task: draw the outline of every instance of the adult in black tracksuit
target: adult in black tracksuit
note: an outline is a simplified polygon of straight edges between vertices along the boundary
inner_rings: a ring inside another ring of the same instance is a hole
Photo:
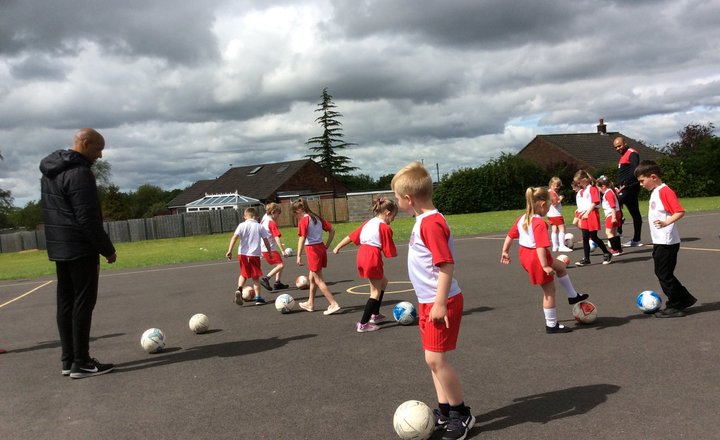
[[[109,264],[116,261],[115,248],[103,228],[103,223],[95,178],[90,167],[102,154],[105,144],[103,136],[93,129],[81,129],[75,135],[72,150],[56,150],[40,162],[41,180],[41,201],[43,209],[48,258],[56,263],[57,283],[57,321],[62,349],[62,374],[77,379],[110,372],[113,368],[113,364],[102,364],[89,356],[89,343],[92,314],[97,299],[100,255],[104,256]]]
[[[621,205],[627,208],[633,220],[633,228],[634,226],[633,238],[623,245],[628,247],[641,246],[642,215],[640,212],[638,198],[640,189],[640,185],[634,174],[635,169],[639,164],[640,160],[639,153],[634,149],[629,147],[622,136],[619,136],[614,139],[613,144],[614,148],[621,156],[618,163],[618,167],[617,184],[619,188],[618,199]],[[622,233],[621,228],[618,232]]]

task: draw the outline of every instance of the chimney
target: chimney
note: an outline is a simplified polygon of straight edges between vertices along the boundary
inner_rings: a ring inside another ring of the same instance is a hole
[[[599,123],[597,126],[597,133],[601,135],[607,135],[606,127],[607,128],[603,118],[601,118],[599,119]]]

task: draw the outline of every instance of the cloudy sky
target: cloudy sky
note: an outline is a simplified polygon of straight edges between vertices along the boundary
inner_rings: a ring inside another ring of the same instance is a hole
[[[612,130],[659,147],[677,138],[677,132],[690,123],[720,123],[720,0],[637,0],[633,1],[575,0],[202,0],[125,0],[116,2],[89,0],[0,0],[0,153],[0,188],[11,190],[17,207],[39,198],[39,160],[53,150],[70,146],[75,129],[88,126],[98,129],[108,141],[104,157],[112,166],[111,180],[126,192],[148,182],[166,189],[183,188],[198,180],[215,178],[232,166],[300,159],[308,153],[305,140],[322,132],[314,120],[323,87],[328,87],[342,115],[345,139],[358,145],[344,152],[362,172],[378,178],[417,159],[445,173],[467,166],[478,166],[503,152],[517,152],[538,134],[592,132],[601,116]]]

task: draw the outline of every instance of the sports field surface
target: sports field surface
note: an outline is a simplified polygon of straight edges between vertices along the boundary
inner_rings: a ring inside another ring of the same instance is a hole
[[[355,330],[370,288],[356,275],[354,246],[330,257],[325,277],[344,310],[339,315],[322,316],[327,303],[320,294],[314,314],[299,310],[284,316],[274,309],[275,292],[265,294],[267,306],[237,306],[232,302],[238,272],[237,261],[102,272],[92,331],[91,354],[102,362],[116,363],[111,374],[79,380],[61,376],[59,341],[55,321],[55,277],[0,282],[0,347],[9,351],[0,356],[0,439],[395,439],[392,422],[395,407],[412,398],[436,406],[433,385],[421,351],[417,326],[401,326],[389,321],[377,332],[358,334]],[[558,285],[558,318],[574,330],[571,334],[545,334],[540,288],[531,286],[516,257],[510,267],[499,264],[503,234],[456,237],[456,276],[466,298],[458,350],[449,356],[460,375],[468,404],[478,420],[468,438],[491,439],[715,439],[720,391],[720,291],[720,211],[687,214],[679,223],[682,242],[676,274],[698,300],[685,318],[661,319],[639,313],[634,304],[639,291],[660,289],[653,272],[652,245],[628,249],[610,265],[602,266],[602,255],[595,253],[590,266],[569,269],[575,287],[598,307],[598,319],[593,325],[577,325]],[[395,303],[415,299],[406,271],[407,243],[397,242],[399,256],[384,263],[390,283],[382,311],[389,316]],[[164,351],[149,355],[140,348],[140,335],[151,326],[163,329],[168,341]],[[194,313],[205,313],[210,319],[210,332],[198,336],[189,330],[188,322]],[[291,281],[307,270],[287,258],[284,281]],[[307,297],[307,291],[292,288],[285,291],[301,302]],[[577,245],[570,261],[579,261],[581,252]],[[644,224],[643,241],[649,243],[648,223]]]

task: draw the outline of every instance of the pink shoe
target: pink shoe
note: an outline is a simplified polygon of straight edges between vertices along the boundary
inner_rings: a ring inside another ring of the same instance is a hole
[[[385,321],[386,320],[386,316],[380,313],[376,314],[372,314],[370,318],[369,323],[376,324],[378,324]]]
[[[365,324],[361,324],[359,321],[356,326],[356,331],[360,333],[367,332],[369,332],[379,330],[380,327],[376,325],[373,323],[369,322]]]

